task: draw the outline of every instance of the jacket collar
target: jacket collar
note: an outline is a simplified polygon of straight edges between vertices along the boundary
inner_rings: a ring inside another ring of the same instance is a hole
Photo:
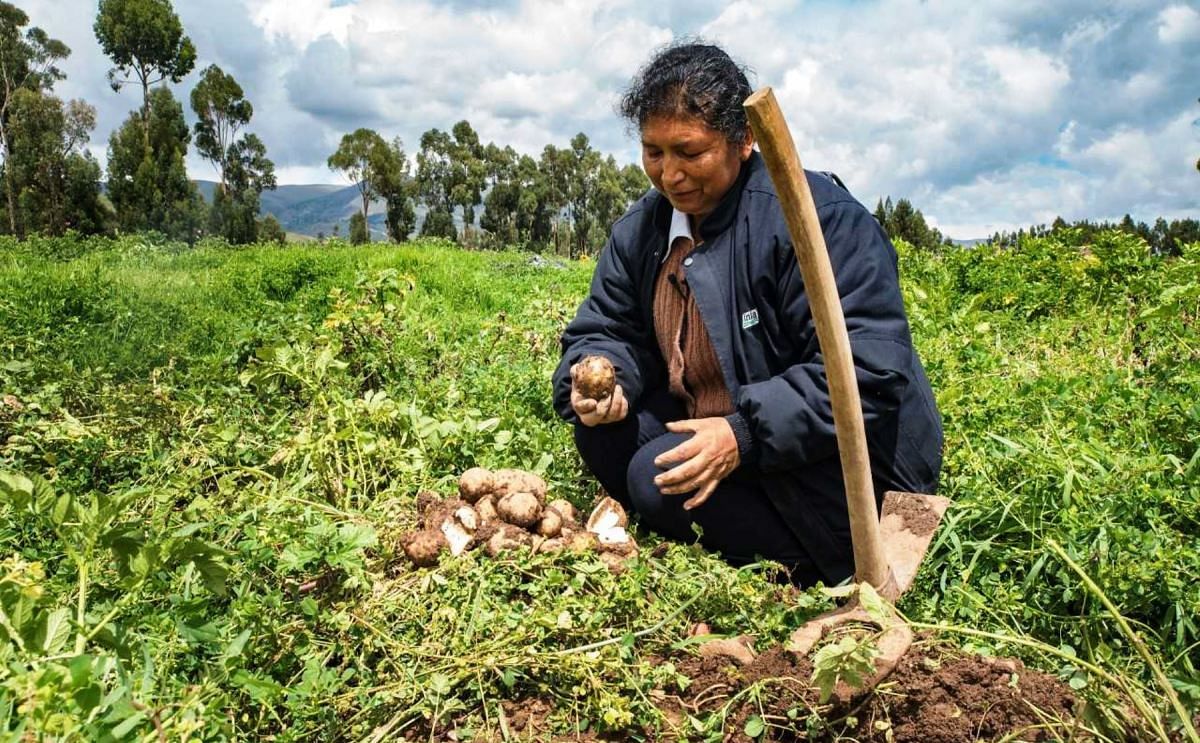
[[[751,155],[742,165],[737,178],[715,209],[699,226],[698,232],[701,239],[706,242],[724,232],[732,223],[736,215],[743,190],[751,175],[762,168],[761,155],[756,151],[752,151]],[[654,216],[654,221],[658,231],[665,235],[669,233],[671,227],[673,208],[667,198],[660,193]]]

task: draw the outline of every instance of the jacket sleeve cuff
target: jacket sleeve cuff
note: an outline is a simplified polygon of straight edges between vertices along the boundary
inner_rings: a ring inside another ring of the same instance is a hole
[[[743,464],[751,462],[756,458],[758,452],[754,438],[747,421],[739,412],[735,412],[724,417],[729,424],[737,442],[739,457]]]

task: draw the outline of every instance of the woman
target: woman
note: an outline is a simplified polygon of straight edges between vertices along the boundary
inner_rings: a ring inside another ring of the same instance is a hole
[[[637,513],[643,526],[675,541],[698,541],[738,565],[764,556],[790,567],[795,582],[837,584],[854,572],[849,523],[824,368],[797,263],[774,189],[753,141],[741,103],[752,93],[744,72],[718,47],[687,42],[659,52],[636,77],[621,102],[621,113],[640,131],[643,166],[654,187],[619,219],[599,260],[588,296],[562,336],[563,357],[554,377],[556,410],[575,425],[575,441],[586,464],[610,494]],[[895,251],[873,217],[833,178],[807,173],[835,273],[855,360],[878,499],[885,490],[934,492],[941,464],[942,429],[930,387],[912,344],[898,284]],[[589,354],[606,356],[616,368],[618,388],[602,402],[585,398],[572,386],[571,368]]]

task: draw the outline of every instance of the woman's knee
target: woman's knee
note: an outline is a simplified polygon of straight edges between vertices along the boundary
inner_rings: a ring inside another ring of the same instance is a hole
[[[666,434],[652,440],[643,446],[634,454],[627,471],[627,488],[634,510],[645,527],[665,537],[679,541],[694,541],[691,516],[682,506],[686,496],[662,494],[653,479],[664,470],[653,463],[657,457],[687,439],[687,435],[675,434]]]

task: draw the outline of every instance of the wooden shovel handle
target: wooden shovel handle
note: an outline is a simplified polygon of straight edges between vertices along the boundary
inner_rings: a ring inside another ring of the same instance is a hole
[[[791,135],[771,88],[767,87],[755,92],[744,103],[752,130],[776,190],[794,247],[824,359],[839,451],[846,488],[857,581],[868,582],[885,594],[890,593],[891,574],[882,546],[860,398],[856,380],[850,344],[836,283],[813,199]]]

